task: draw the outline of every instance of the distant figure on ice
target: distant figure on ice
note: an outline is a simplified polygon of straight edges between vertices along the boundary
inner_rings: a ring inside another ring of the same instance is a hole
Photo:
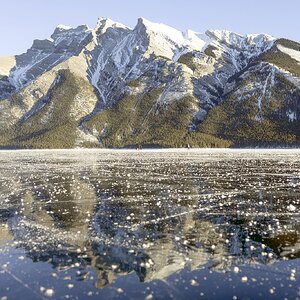
[[[191,147],[190,144],[187,144],[187,145],[186,147],[189,151]]]

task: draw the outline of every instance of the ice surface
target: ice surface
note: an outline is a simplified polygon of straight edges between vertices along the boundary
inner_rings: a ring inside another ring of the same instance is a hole
[[[215,293],[215,299],[226,294],[230,300],[234,296],[241,298],[251,295],[254,299],[261,293],[266,299],[271,293],[280,298],[296,298],[299,287],[298,281],[300,249],[300,237],[298,231],[300,223],[300,169],[299,150],[252,150],[196,149],[186,150],[172,149],[150,150],[77,150],[0,151],[0,283],[9,289],[0,290],[0,297],[31,299],[47,297],[60,298],[66,296],[84,298],[117,298],[121,295],[127,298],[142,299],[149,294],[168,299],[174,292],[177,298]]]

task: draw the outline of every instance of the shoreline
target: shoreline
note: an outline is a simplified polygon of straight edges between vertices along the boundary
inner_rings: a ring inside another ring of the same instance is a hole
[[[141,149],[123,148],[122,149],[118,148],[74,148],[70,149],[0,149],[0,153],[11,152],[71,152],[107,152],[134,152],[138,153],[149,152],[165,153],[170,152],[186,152],[184,153],[193,152],[229,152],[227,153],[234,152],[280,152],[278,151],[289,152],[293,151],[297,152],[300,151],[300,148],[189,148],[191,149],[183,148],[145,148]]]

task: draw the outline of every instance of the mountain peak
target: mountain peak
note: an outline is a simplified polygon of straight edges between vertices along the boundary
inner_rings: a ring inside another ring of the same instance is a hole
[[[219,43],[227,45],[231,45],[235,47],[243,48],[251,46],[253,46],[258,49],[263,49],[263,52],[264,51],[272,46],[275,39],[275,38],[270,35],[264,34],[252,34],[244,35],[227,30],[220,30],[210,29],[206,31],[206,35]]]
[[[184,39],[183,36],[182,32],[174,28],[164,24],[160,23],[151,22],[145,18],[139,18],[137,23],[136,28],[142,27],[143,26],[146,30],[148,32],[159,33],[162,35],[170,37],[172,40],[180,42]]]
[[[177,60],[182,52],[196,50],[201,52],[209,40],[206,36],[200,34],[194,31],[190,30],[183,32],[164,24],[152,22],[144,18],[139,18],[136,26],[134,30],[142,34],[146,34],[149,40],[151,52],[152,50],[155,54],[166,57],[175,61]]]
[[[81,25],[75,28],[68,26],[59,24],[55,29],[52,35],[51,36],[52,39],[54,40],[58,37],[70,35],[86,34],[88,32],[92,30],[86,25]]]
[[[206,31],[206,35],[214,39],[225,42],[237,41],[241,39],[243,39],[243,37],[242,35],[228,30],[213,29],[209,29]]]
[[[255,43],[270,42],[274,42],[274,41],[276,38],[268,34],[262,33],[258,34],[250,34],[246,35],[247,41],[252,44]]]
[[[108,18],[103,17],[99,17],[95,28],[94,31],[98,32],[99,33],[105,33],[108,28],[119,28],[128,29],[128,27],[120,23],[114,21]]]
[[[61,24],[60,24],[58,25],[57,25],[56,29],[63,31],[69,30],[74,28],[73,27]]]

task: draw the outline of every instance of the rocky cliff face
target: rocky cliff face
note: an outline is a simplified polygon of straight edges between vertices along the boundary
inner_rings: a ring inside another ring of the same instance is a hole
[[[34,41],[32,46],[26,53],[13,57],[0,58],[0,142],[3,147],[57,148],[88,147],[121,147],[140,144],[180,147],[188,143],[196,147],[261,146],[294,145],[299,144],[300,136],[299,120],[300,56],[300,47],[298,43],[283,39],[277,39],[265,34],[242,36],[229,31],[209,30],[203,35],[190,30],[184,33],[163,24],[156,24],[140,18],[134,30],[108,19],[100,18],[95,28],[91,29],[84,25],[74,28],[59,25],[49,39]]]

